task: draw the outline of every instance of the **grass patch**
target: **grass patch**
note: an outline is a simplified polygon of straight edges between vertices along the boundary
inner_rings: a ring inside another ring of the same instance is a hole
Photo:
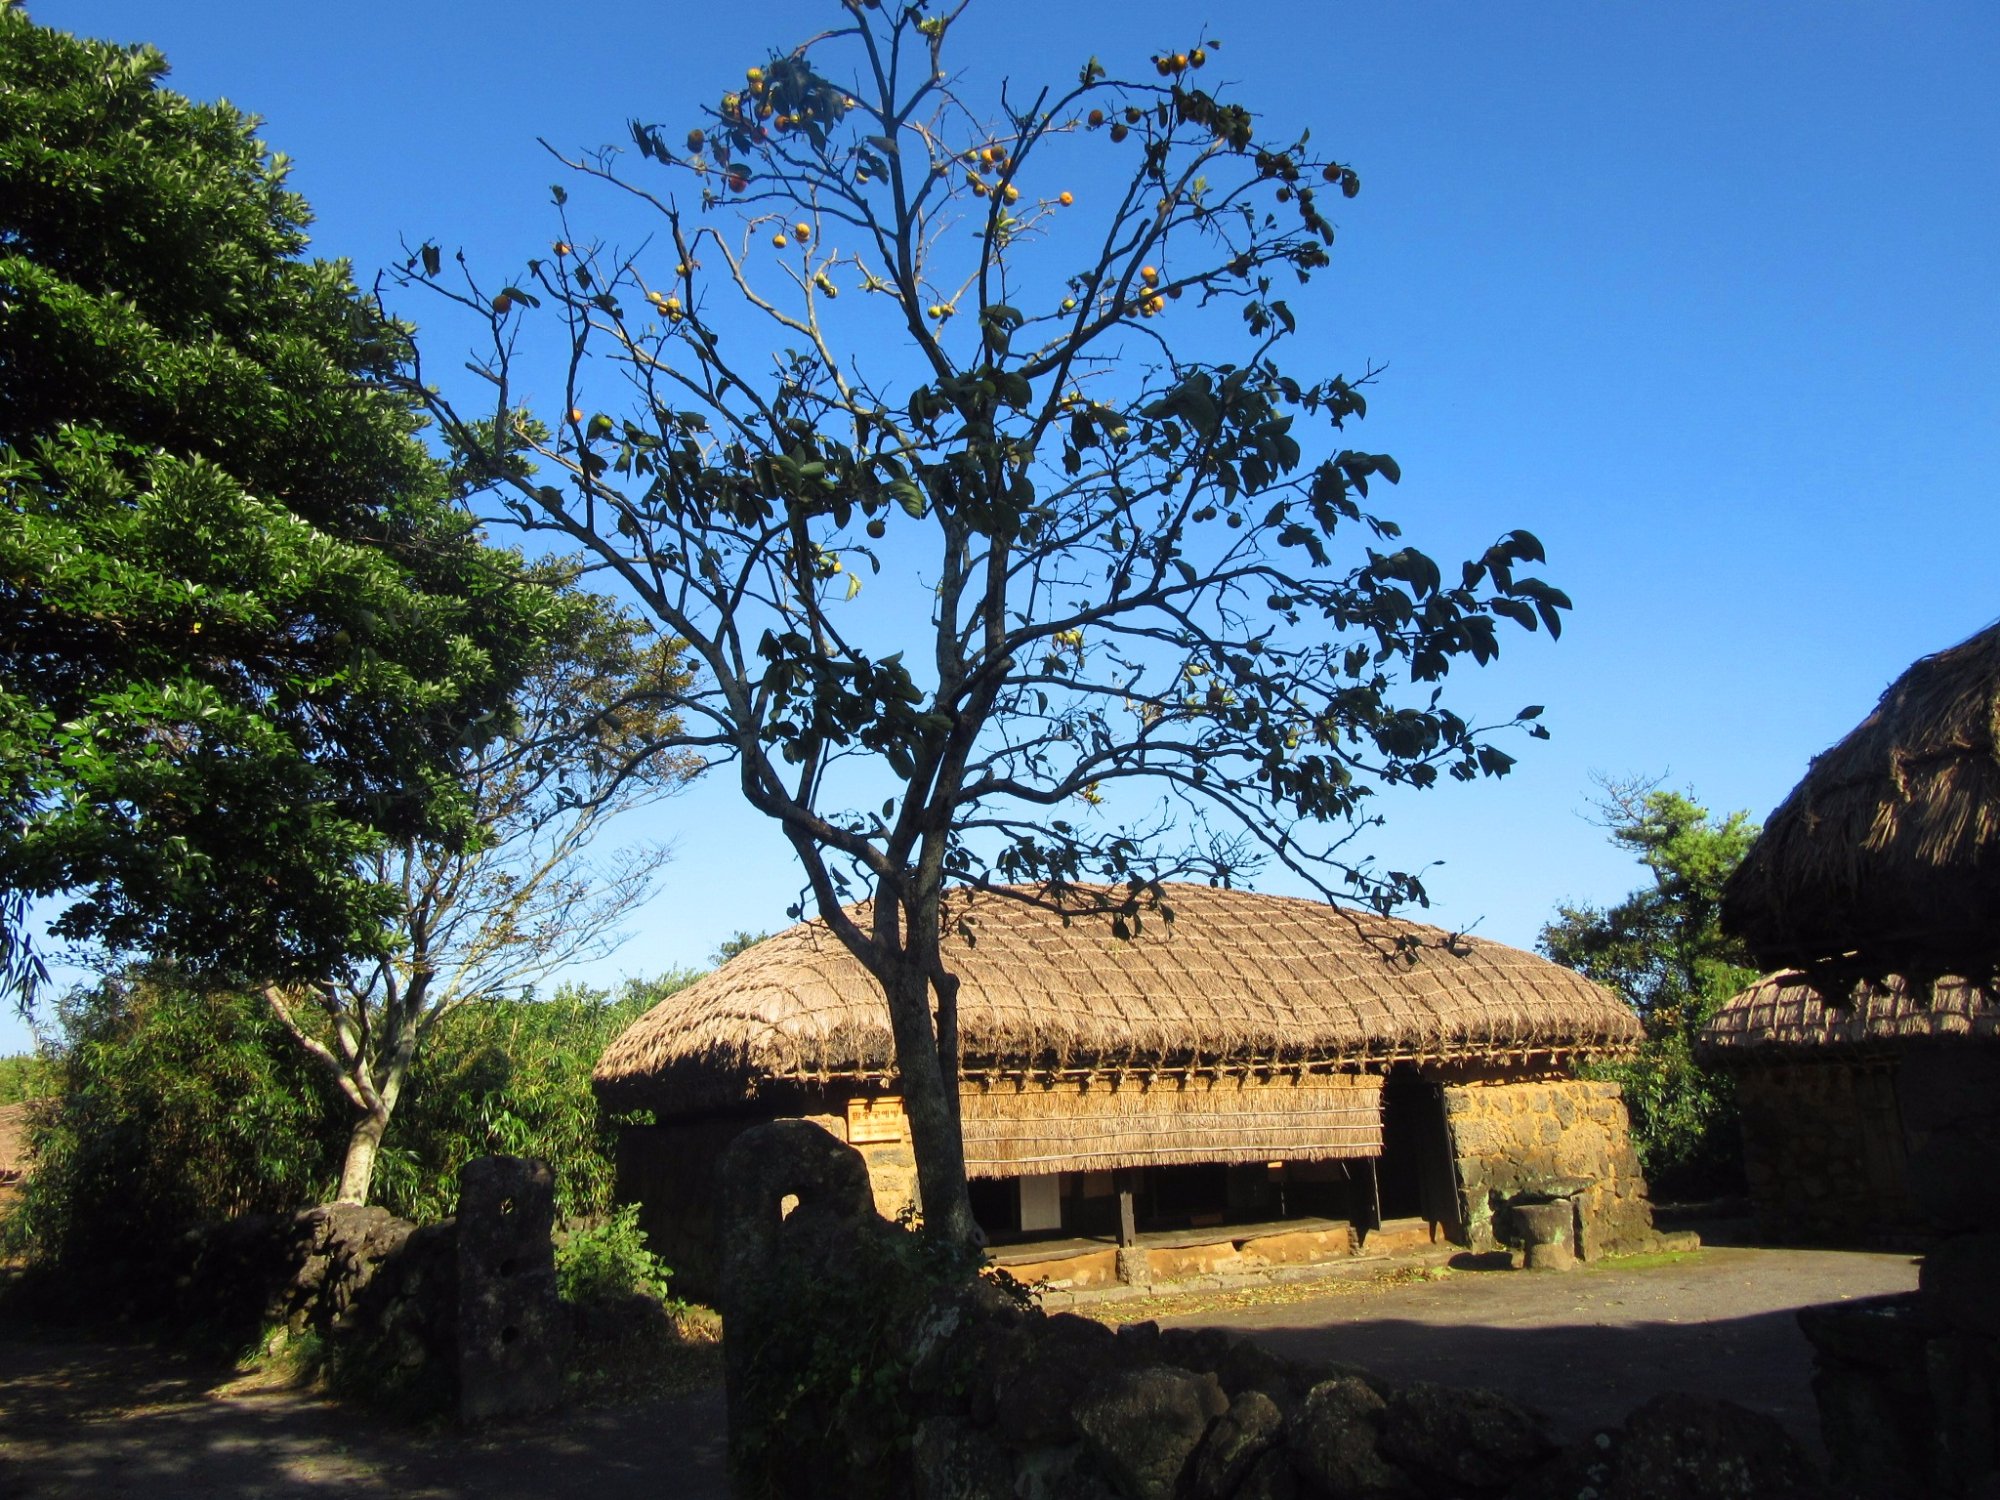
[[[1686,1250],[1658,1251],[1604,1256],[1594,1263],[1597,1268],[1623,1270],[1647,1270],[1685,1264],[1698,1258],[1702,1252],[1698,1249]]]

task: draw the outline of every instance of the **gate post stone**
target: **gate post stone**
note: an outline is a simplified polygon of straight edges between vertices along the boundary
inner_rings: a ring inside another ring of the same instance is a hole
[[[459,1268],[459,1384],[461,1420],[471,1422],[544,1410],[560,1401],[568,1330],[557,1292],[552,1235],[555,1205],[553,1172],[545,1162],[510,1156],[486,1156],[469,1161],[460,1171],[457,1225]]]

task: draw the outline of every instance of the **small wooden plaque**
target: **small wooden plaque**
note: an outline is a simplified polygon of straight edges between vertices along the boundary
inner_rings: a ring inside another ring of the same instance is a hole
[[[907,1138],[907,1128],[902,1102],[898,1096],[890,1096],[850,1099],[846,1105],[847,1137],[850,1145],[901,1142]]]

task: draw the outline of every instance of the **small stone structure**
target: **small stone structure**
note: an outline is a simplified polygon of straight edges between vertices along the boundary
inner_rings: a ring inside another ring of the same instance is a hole
[[[452,1221],[419,1227],[377,1206],[333,1203],[286,1215],[249,1215],[192,1232],[176,1246],[178,1263],[163,1278],[172,1289],[171,1317],[200,1327],[237,1348],[277,1328],[293,1338],[309,1334],[320,1343],[323,1373],[333,1387],[416,1410],[450,1406],[456,1361],[457,1255]],[[160,1307],[138,1310],[141,1317],[160,1316]]]
[[[1576,1079],[1516,1082],[1497,1077],[1445,1087],[1442,1094],[1465,1221],[1464,1241],[1476,1249],[1490,1249],[1501,1243],[1529,1243],[1505,1222],[1505,1210],[1521,1205],[1559,1203],[1569,1208],[1575,1224],[1565,1242],[1577,1257],[1593,1261],[1608,1252],[1649,1248],[1656,1239],[1643,1174],[1629,1135],[1629,1117],[1616,1083]]]
[[[555,1208],[553,1171],[545,1162],[509,1156],[486,1156],[469,1161],[459,1174],[460,1198],[457,1221],[459,1409],[462,1420],[475,1421],[534,1412],[558,1404],[562,1394],[562,1373],[569,1329],[557,1292],[552,1236]]]
[[[2000,1226],[2000,1196],[1987,1187],[1993,1160],[2000,1159],[2000,1005],[1969,983],[1941,981],[1927,997],[1900,981],[1860,987],[1846,1011],[1831,1008],[1800,974],[1768,975],[1724,1005],[1698,1039],[1701,1056],[1727,1066],[1736,1079],[1750,1188],[1764,1231],[1775,1238],[1861,1245],[1920,1243],[1938,1235]]]
[[[1565,1451],[1534,1415],[1496,1393],[1385,1379],[1352,1367],[1301,1365],[1214,1329],[1110,1328],[1069,1314],[1045,1315],[985,1280],[928,1267],[920,1241],[876,1215],[860,1154],[803,1121],[778,1121],[744,1132],[728,1151],[724,1210],[731,1440],[740,1494],[751,1497],[838,1497],[849,1500],[1459,1500],[1817,1500],[1825,1493],[1797,1446],[1773,1418],[1691,1395],[1656,1397],[1621,1424]]]
[[[172,1289],[172,1315],[236,1349],[274,1329],[319,1341],[321,1372],[336,1392],[417,1412],[452,1411],[472,1422],[542,1409],[559,1402],[573,1316],[558,1299],[553,1262],[553,1176],[545,1164],[507,1156],[470,1161],[461,1172],[458,1217],[419,1227],[378,1207],[334,1202],[290,1215],[252,1215],[206,1227],[184,1237],[161,1281]]]

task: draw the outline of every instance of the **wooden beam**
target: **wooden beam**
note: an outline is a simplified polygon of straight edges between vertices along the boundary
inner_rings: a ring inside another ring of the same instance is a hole
[[[1134,1246],[1137,1242],[1134,1187],[1136,1173],[1129,1168],[1114,1173],[1114,1185],[1117,1193],[1119,1214],[1118,1243],[1120,1247]]]

